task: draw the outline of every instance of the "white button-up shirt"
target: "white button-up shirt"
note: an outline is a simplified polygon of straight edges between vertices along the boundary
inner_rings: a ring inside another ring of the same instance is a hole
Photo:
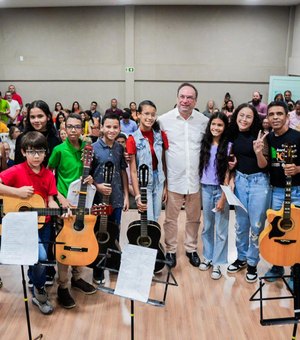
[[[187,120],[181,117],[177,108],[176,108],[159,117],[158,120],[161,128],[167,135],[169,144],[169,148],[166,151],[167,177],[168,191],[184,194],[190,194],[198,192],[200,188],[199,166],[201,141],[207,125],[208,118],[194,109],[191,115]]]

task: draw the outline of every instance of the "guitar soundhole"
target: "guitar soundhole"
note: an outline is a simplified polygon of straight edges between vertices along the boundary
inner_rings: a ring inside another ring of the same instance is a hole
[[[103,244],[107,243],[109,241],[110,237],[109,233],[107,232],[99,232],[97,233],[96,234],[96,238],[97,236],[98,243]]]
[[[25,212],[29,210],[29,207],[25,206],[21,206],[18,210],[18,211],[23,212]]]
[[[76,221],[74,225],[74,229],[77,231],[80,231],[84,229],[84,225],[83,221]]]
[[[147,236],[140,236],[137,240],[137,244],[140,246],[146,247],[150,247],[150,246],[152,242],[151,243],[151,238]]]
[[[291,219],[282,219],[280,222],[280,227],[279,229],[286,232],[291,230],[293,227],[293,223]]]

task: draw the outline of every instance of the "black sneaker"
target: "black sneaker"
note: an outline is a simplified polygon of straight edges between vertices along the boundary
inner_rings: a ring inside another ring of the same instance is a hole
[[[167,263],[167,264],[170,268],[174,268],[175,267],[177,263],[176,258],[176,253],[167,253],[166,256],[166,261],[170,263]]]
[[[54,277],[49,275],[46,275],[46,279],[45,286],[53,286],[54,282]]]
[[[97,290],[96,290],[94,286],[85,281],[81,278],[75,281],[72,277],[71,282],[71,287],[76,289],[82,292],[87,295],[90,295],[96,293]]]
[[[246,276],[245,278],[248,283],[252,283],[256,282],[258,277],[257,272],[257,267],[255,266],[247,265],[247,271]]]
[[[242,261],[238,259],[235,261],[227,267],[227,272],[231,273],[235,273],[243,269],[247,266],[247,262],[246,261]]]
[[[74,308],[76,305],[75,301],[74,300],[70,294],[68,288],[64,288],[58,287],[57,294],[58,298],[57,298],[59,303],[65,308],[68,309]]]
[[[104,271],[103,269],[97,270],[97,271],[95,270],[93,274],[93,283],[97,284],[98,285],[103,285],[105,284],[105,280]]]

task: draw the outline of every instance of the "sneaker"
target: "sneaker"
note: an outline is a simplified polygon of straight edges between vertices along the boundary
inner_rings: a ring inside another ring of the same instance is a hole
[[[247,265],[247,271],[246,276],[245,278],[248,283],[252,283],[256,282],[258,277],[257,272],[257,267],[255,266]]]
[[[43,287],[39,289],[35,287],[33,288],[34,294],[34,295],[32,299],[32,303],[38,307],[39,309],[43,314],[47,315],[52,313],[54,309],[53,307],[48,299],[48,297],[47,293]]]
[[[275,281],[279,278],[281,278],[284,274],[284,268],[281,266],[277,266],[273,265],[265,274],[264,276],[266,281],[270,282],[274,282]]]
[[[242,261],[238,259],[235,261],[227,267],[227,272],[231,273],[235,273],[245,268],[247,265],[246,261]]]
[[[29,279],[27,286],[28,284],[28,288],[31,288],[29,289],[33,288],[33,282]]]
[[[77,305],[76,304],[74,300],[70,294],[68,288],[64,288],[58,287],[57,294],[58,298],[57,296],[58,301],[64,308],[69,309],[73,308]]]
[[[205,258],[204,259],[203,262],[202,261],[200,265],[199,268],[201,271],[207,271],[211,266],[211,261],[210,261]]]
[[[214,265],[212,270],[211,277],[212,279],[217,280],[221,278],[222,276],[221,269],[220,271],[220,266],[218,265]]]
[[[45,286],[53,286],[54,282],[54,277],[49,275],[46,275],[46,279]]]
[[[81,278],[77,280],[74,280],[72,277],[71,282],[71,287],[80,291],[87,295],[90,295],[96,293],[97,291],[94,286],[85,281]]]
[[[97,284],[98,285],[103,285],[105,284],[105,280],[104,271],[103,269],[99,271],[97,271],[97,276],[95,272],[93,274],[93,283]]]

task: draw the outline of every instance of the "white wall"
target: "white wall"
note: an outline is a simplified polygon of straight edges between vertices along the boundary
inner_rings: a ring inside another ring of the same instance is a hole
[[[107,108],[112,97],[118,98],[121,107],[127,107],[130,100],[152,99],[157,105],[160,113],[173,107],[176,97],[176,89],[182,81],[193,81],[200,91],[198,107],[203,110],[208,99],[213,98],[221,105],[225,92],[229,91],[237,104],[250,99],[252,91],[260,90],[267,99],[269,75],[287,75],[286,51],[289,23],[289,7],[189,6],[140,6],[127,8],[121,7],[44,8],[38,9],[8,9],[0,11],[0,90],[4,91],[9,83],[14,83],[26,102],[39,98],[46,100],[52,108],[56,100],[61,102],[69,108],[74,100],[78,100],[84,108],[88,108],[90,101],[95,100],[99,102],[101,112]],[[135,73],[129,75],[125,72],[125,66],[135,66]],[[24,56],[24,61],[20,61],[20,56]]]

